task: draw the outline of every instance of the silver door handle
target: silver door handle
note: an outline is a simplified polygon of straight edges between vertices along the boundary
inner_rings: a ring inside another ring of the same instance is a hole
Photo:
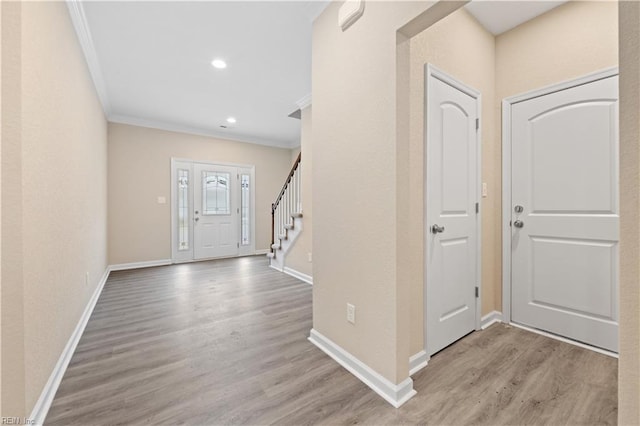
[[[513,223],[516,228],[523,228],[524,226],[524,222],[520,220],[515,220],[517,221],[513,221],[515,222]]]
[[[195,221],[197,221],[195,222],[199,221],[199,217],[195,217],[194,220]]]
[[[431,228],[432,233],[435,234],[441,233],[445,231],[445,227],[443,226],[439,226],[436,224],[434,224]]]

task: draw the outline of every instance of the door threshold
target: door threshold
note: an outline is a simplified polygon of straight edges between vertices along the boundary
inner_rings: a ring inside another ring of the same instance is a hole
[[[619,354],[605,349],[594,346],[551,333],[534,328],[512,322],[511,322],[506,324],[508,325],[551,338],[562,342],[567,343],[605,355],[618,359],[619,358]]]

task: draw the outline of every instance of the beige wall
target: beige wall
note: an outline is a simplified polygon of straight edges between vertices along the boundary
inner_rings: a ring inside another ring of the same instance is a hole
[[[303,230],[287,253],[285,260],[285,266],[307,275],[313,276],[312,265],[308,257],[312,252],[312,169],[313,165],[312,154],[312,107],[310,106],[301,111],[301,148],[292,156],[294,161],[301,150],[303,154],[301,162],[301,194],[303,214],[302,225]]]
[[[427,14],[420,16],[433,2],[367,2],[363,16],[345,32],[336,24],[340,2],[332,2],[314,22],[312,52],[313,152],[313,327],[392,382],[398,383],[408,377],[409,339],[409,285],[405,281],[404,257],[397,254],[406,228],[402,222],[409,206],[395,201],[407,199],[405,177],[398,178],[396,173],[407,169],[408,150],[406,145],[397,143],[397,111],[401,106],[396,101],[398,85],[397,54],[397,31],[411,20],[417,18],[406,30],[408,37],[413,29],[443,16],[457,6],[455,2],[443,2]],[[346,303],[353,303],[356,308],[356,324],[346,322]]]
[[[410,223],[414,232],[410,234],[412,283],[411,295],[411,355],[424,349],[423,283],[424,243],[424,77],[424,64],[430,63],[482,93],[482,154],[482,180],[489,184],[489,197],[482,199],[482,273],[482,314],[497,309],[496,294],[499,290],[500,276],[499,272],[500,240],[500,175],[494,171],[500,169],[500,142],[495,133],[494,122],[495,45],[494,36],[483,28],[466,10],[460,9],[410,40],[410,77],[411,81],[410,140]]]
[[[106,268],[106,159],[106,123],[64,3],[29,2],[10,4],[3,12],[3,19],[9,17],[11,36],[5,39],[3,26],[3,55],[11,50],[11,61],[3,74],[3,103],[8,93],[16,101],[3,106],[3,121],[2,214],[2,283],[12,282],[9,295],[3,285],[3,375],[2,379],[3,415],[28,416]],[[24,309],[21,313],[7,312],[5,302],[19,302]],[[12,134],[12,143],[8,147],[6,130]],[[13,347],[21,340],[23,350]],[[6,328],[12,331],[7,341]]]
[[[108,140],[109,220],[109,264],[116,264],[167,259],[171,259],[170,196],[170,162],[172,157],[204,161],[255,165],[256,191],[256,250],[269,249],[271,238],[271,205],[281,188],[290,169],[291,150],[246,143],[241,143],[207,137],[127,125],[110,123]],[[166,197],[167,204],[157,204],[158,196]]]
[[[620,252],[621,256],[620,292],[620,354],[618,374],[619,386],[618,390],[619,402],[619,425],[640,425],[640,254],[640,72],[640,2],[621,2],[619,8],[620,38],[620,114],[621,226]]]
[[[290,150],[291,160],[290,158],[291,165],[296,160],[301,151],[301,145],[300,147],[294,148]]]

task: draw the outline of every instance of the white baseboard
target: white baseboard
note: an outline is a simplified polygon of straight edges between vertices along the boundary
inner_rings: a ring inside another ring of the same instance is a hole
[[[284,272],[283,269],[280,268],[272,264],[270,264],[269,267],[280,272]]]
[[[313,277],[300,272],[289,267],[284,266],[282,273],[283,272],[300,280],[309,284],[313,285]]]
[[[163,259],[159,260],[147,261],[128,263],[111,265],[109,267],[110,271],[115,271],[135,269],[151,267],[171,265],[173,261],[170,259]]]
[[[430,358],[424,350],[423,350],[410,357],[409,362],[409,375],[411,376],[413,375],[425,367],[426,367]]]
[[[255,255],[265,255],[270,252],[270,249],[258,249],[260,250],[255,250]]]
[[[86,326],[94,309],[112,268],[108,266],[100,280],[93,294],[89,300],[86,307],[56,364],[37,401],[31,413],[30,419],[35,423],[31,424],[42,426],[53,401],[55,395]]]
[[[503,316],[501,312],[495,311],[493,311],[488,314],[482,317],[481,320],[481,329],[483,330],[487,328],[493,324],[497,322],[502,322]]]
[[[375,371],[338,345],[314,329],[312,329],[308,340],[332,358],[397,409],[417,393],[413,388],[413,380],[409,377],[399,384],[396,385]]]

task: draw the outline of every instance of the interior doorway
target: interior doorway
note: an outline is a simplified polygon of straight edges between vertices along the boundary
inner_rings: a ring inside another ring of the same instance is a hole
[[[171,159],[171,187],[172,259],[174,263],[255,254],[255,194],[253,189],[255,180],[255,166],[177,159]]]
[[[425,96],[426,138],[425,161],[426,167],[425,198],[428,202],[425,211],[426,278],[425,289],[425,330],[426,354],[430,356],[464,336],[480,327],[479,307],[480,285],[480,129],[481,94],[428,63],[425,67]]]

